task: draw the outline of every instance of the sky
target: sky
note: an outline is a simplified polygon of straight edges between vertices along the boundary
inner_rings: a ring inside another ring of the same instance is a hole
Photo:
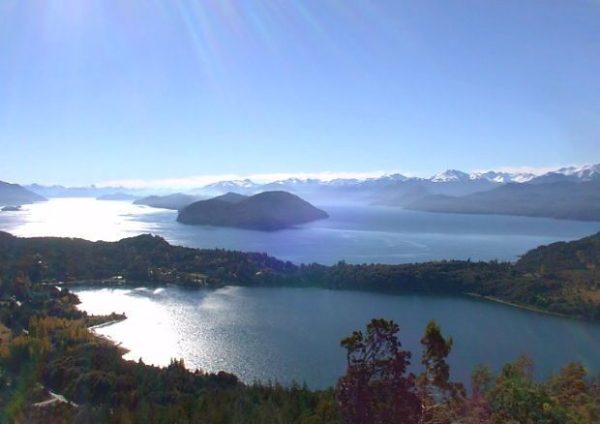
[[[526,168],[533,169],[600,162],[600,0],[417,0],[201,0],[0,0],[0,181],[74,185],[113,181],[152,181],[219,176],[270,175],[371,175],[390,171],[425,176],[450,168],[466,170]]]

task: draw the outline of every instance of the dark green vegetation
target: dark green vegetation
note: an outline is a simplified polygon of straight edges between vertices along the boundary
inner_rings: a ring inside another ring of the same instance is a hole
[[[12,184],[0,181],[0,205],[5,205],[14,206],[47,200],[45,198],[24,188],[17,184]]]
[[[22,210],[21,206],[5,206],[1,208],[0,211],[5,212],[11,212],[20,211]]]
[[[264,254],[218,250],[203,250],[172,246],[159,236],[143,235],[114,242],[92,242],[80,239],[56,238],[18,238],[0,231],[0,279],[7,284],[19,275],[24,275],[35,285],[47,283],[88,281],[121,284],[125,282],[140,282],[161,284],[170,283],[194,286],[208,286],[217,287],[229,284],[252,286],[266,284],[275,279],[282,282],[284,277],[294,275],[299,268],[290,263],[283,262]]]
[[[516,264],[457,261],[395,266],[338,264],[332,267],[316,265],[297,266],[262,254],[192,249],[172,246],[159,237],[144,235],[113,243],[54,238],[21,239],[0,232],[0,422],[192,422],[307,423],[336,422],[359,423],[510,423],[586,423],[600,420],[600,381],[588,377],[581,364],[569,364],[558,374],[543,382],[534,382],[531,363],[525,357],[505,366],[497,376],[483,367],[474,371],[471,394],[466,392],[463,385],[450,380],[450,369],[446,361],[453,345],[434,322],[428,325],[423,338],[422,371],[418,376],[408,372],[411,354],[401,349],[397,324],[383,320],[372,320],[365,333],[357,331],[341,342],[347,353],[348,369],[334,389],[314,392],[304,387],[245,385],[228,373],[209,374],[187,371],[180,360],[163,369],[121,359],[121,349],[89,332],[86,327],[124,317],[120,316],[90,317],[76,309],[77,298],[66,289],[58,290],[54,284],[61,281],[102,280],[115,284],[134,281],[216,286],[231,284],[254,286],[274,285],[321,286],[340,289],[376,290],[386,292],[478,293],[526,305],[598,320],[598,267],[600,260],[600,234],[571,243],[559,243],[532,250]]]
[[[121,359],[121,349],[89,332],[89,324],[115,317],[89,317],[75,308],[78,299],[66,289],[60,290],[52,286],[34,285],[23,275],[18,275],[3,291],[7,298],[0,306],[0,422],[53,423],[143,423],[386,423],[592,423],[600,419],[600,380],[588,378],[583,368],[577,363],[567,365],[559,374],[542,383],[533,381],[530,362],[525,357],[506,365],[497,376],[482,367],[473,372],[472,393],[468,395],[462,384],[450,381],[450,369],[446,361],[452,347],[452,340],[443,336],[438,325],[430,322],[422,339],[421,373],[417,375],[407,372],[412,354],[401,349],[398,324],[380,319],[370,321],[365,332],[357,331],[341,342],[347,353],[347,369],[333,390],[313,391],[301,386],[282,387],[278,385],[244,385],[233,375],[222,372],[214,374],[186,370],[182,361],[173,360],[168,367],[159,368]]]
[[[520,184],[507,184],[491,190],[458,197],[443,195],[432,195],[423,197],[405,206],[410,209],[434,212],[512,215],[595,221],[600,219],[600,181],[590,181],[588,182],[561,182],[538,184],[534,183]]]
[[[317,208],[295,195],[282,191],[270,191],[247,197],[231,193],[211,199],[196,202],[181,210],[177,219],[180,222],[185,224],[233,227],[265,231],[274,231],[317,220],[327,218],[327,213]]]
[[[473,294],[540,310],[600,322],[600,234],[572,242],[554,244],[533,250],[522,257],[516,264],[495,262],[443,261],[403,265],[351,265],[341,262],[334,266],[310,265],[298,265],[281,261],[264,254],[220,250],[195,249],[172,246],[160,237],[144,235],[115,242],[91,242],[79,239],[51,238],[19,238],[0,232],[0,277],[5,283],[13,280],[17,275],[25,275],[33,284],[90,281],[117,284],[141,282],[159,284],[172,283],[181,285],[219,287],[226,285],[255,286],[314,286],[335,289],[365,290],[389,293]]]
[[[139,205],[144,205],[159,208],[174,210],[180,210],[197,201],[201,200],[199,196],[194,196],[181,193],[176,193],[168,195],[160,196],[156,195],[145,197],[134,201],[133,203]]]
[[[129,362],[121,358],[122,352],[118,347],[92,334],[86,327],[101,320],[113,320],[112,316],[91,318],[75,309],[77,298],[65,289],[60,291],[51,286],[31,286],[27,279],[19,276],[9,285],[10,289],[3,292],[11,298],[0,305],[0,422],[35,423],[65,423],[72,422],[95,423],[113,422],[118,423],[176,423],[199,422],[215,423],[270,422],[285,423],[292,422],[315,423],[338,422],[333,391],[313,392],[297,385],[287,388],[279,386],[248,386],[240,383],[235,376],[227,373],[207,374],[200,371],[192,372],[186,370],[182,361],[173,360],[170,366],[163,368],[148,366],[141,362]]]
[[[412,353],[403,350],[398,338],[399,326],[393,322],[375,318],[367,325],[366,332],[356,331],[340,343],[347,351],[347,373],[338,380],[335,392],[341,420],[346,423],[471,423],[518,423],[522,424],[553,423],[592,423],[600,421],[600,378],[590,379],[581,365],[577,363],[568,364],[556,375],[541,383],[533,381],[533,364],[529,358],[524,356],[504,366],[499,374],[495,375],[484,367],[476,368],[472,374],[471,393],[467,394],[464,384],[450,381],[450,368],[446,360],[452,349],[452,339],[443,337],[439,326],[433,321],[428,324],[421,342],[423,348],[421,358],[422,372],[418,375],[407,372]]]

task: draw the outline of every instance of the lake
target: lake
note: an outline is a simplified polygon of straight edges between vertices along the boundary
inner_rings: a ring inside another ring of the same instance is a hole
[[[377,317],[396,320],[400,326],[400,338],[405,348],[414,352],[413,363],[418,364],[420,356],[419,340],[428,321],[434,319],[441,325],[444,335],[454,337],[454,346],[449,360],[453,378],[467,383],[471,371],[476,364],[486,364],[496,370],[504,363],[513,360],[522,353],[529,353],[535,360],[537,375],[541,377],[557,371],[569,361],[580,361],[593,373],[600,372],[600,325],[536,313],[486,301],[462,297],[411,295],[400,296],[348,291],[335,291],[313,288],[255,288],[227,287],[216,290],[189,290],[173,287],[155,288],[79,288],[74,290],[82,301],[80,307],[90,313],[126,312],[128,320],[96,329],[98,333],[109,337],[130,350],[126,358],[159,365],[167,365],[171,358],[183,358],[187,367],[216,372],[222,370],[237,374],[244,382],[263,381],[277,381],[288,385],[291,381],[306,382],[311,389],[332,386],[344,370],[345,354],[338,341],[355,330],[363,328],[370,319]]]
[[[216,371],[223,370],[235,373],[246,382],[276,380],[284,383],[305,381],[313,388],[332,386],[344,368],[344,354],[338,341],[355,329],[363,328],[372,317],[395,319],[401,326],[401,339],[407,347],[416,352],[415,363],[419,360],[419,340],[427,322],[433,318],[442,325],[445,334],[455,338],[455,347],[450,360],[455,378],[467,381],[474,364],[486,363],[496,368],[526,351],[536,358],[539,375],[545,375],[572,360],[581,360],[593,371],[600,371],[600,328],[596,325],[534,313],[488,302],[461,297],[395,296],[370,293],[287,288],[271,289],[228,287],[223,289],[190,291],[169,287],[129,289],[80,289],[81,307],[93,313],[127,312],[129,319],[97,330],[130,348],[129,358],[164,365],[172,358],[184,358],[188,367]],[[298,263],[319,262],[327,265],[342,260],[352,263],[401,263],[443,259],[514,260],[528,249],[555,241],[576,239],[600,231],[600,223],[503,216],[436,214],[385,207],[324,207],[332,218],[288,230],[268,233],[246,230],[183,225],[175,222],[177,212],[134,205],[129,202],[75,198],[61,199],[25,206],[22,212],[0,212],[0,228],[19,236],[58,236],[113,241],[143,233],[159,234],[172,243],[191,247],[220,248],[263,252]]]
[[[135,205],[124,201],[101,201],[83,198],[68,199],[52,199],[47,202],[24,206],[23,212],[0,212],[0,229],[19,236],[58,236],[113,241],[147,232],[160,235],[174,244],[192,247],[212,248],[216,247],[236,250],[265,252],[282,259],[300,263],[317,262],[330,265],[344,259],[347,263],[404,263],[444,259],[503,260],[514,260],[529,249],[559,240],[572,240],[600,231],[600,223],[521,217],[482,215],[438,214],[404,210],[400,208],[367,206],[321,206],[331,215],[330,219],[315,222],[293,229],[275,232],[269,232],[201,226],[188,226],[175,222],[177,212]]]

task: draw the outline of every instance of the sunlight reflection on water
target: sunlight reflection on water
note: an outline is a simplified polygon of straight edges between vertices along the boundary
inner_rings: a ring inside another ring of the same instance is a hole
[[[17,236],[27,237],[46,236],[77,237],[95,241],[97,240],[114,241],[156,229],[156,225],[149,221],[139,219],[141,215],[149,215],[164,212],[158,209],[135,205],[129,202],[117,201],[101,201],[91,198],[59,198],[24,206],[22,211],[18,212],[17,219],[6,222],[3,226],[6,230]]]
[[[600,223],[505,216],[444,214],[409,211],[398,208],[352,205],[327,207],[330,218],[283,231],[267,232],[205,226],[182,225],[176,221],[177,212],[137,205],[127,201],[101,201],[90,198],[50,199],[46,202],[25,206],[22,212],[0,212],[0,229],[22,237],[41,236],[76,237],[92,240],[114,241],[144,233],[158,234],[172,244],[200,248],[218,248],[267,253],[278,258],[298,263],[312,263],[333,264],[341,260],[351,263],[405,263],[444,259],[513,260],[531,248],[556,241],[576,239],[597,232],[600,228]]]
[[[101,289],[93,292],[85,291],[79,293],[79,297],[87,312],[94,314],[108,314],[112,312],[126,312],[127,320],[110,326],[97,328],[96,332],[117,342],[126,340],[126,347],[130,351],[125,355],[126,359],[137,360],[142,356],[146,363],[164,366],[168,365],[170,358],[178,358],[184,355],[178,348],[178,327],[167,310],[156,299],[149,295],[157,291],[143,288],[131,290],[127,289]],[[133,327],[137,331],[130,331]]]
[[[128,319],[113,325],[97,328],[97,332],[123,344],[130,351],[124,358],[159,365],[167,365],[171,358],[183,358],[188,368],[217,372],[222,370],[234,373],[246,382],[276,380],[286,384],[294,380],[319,388],[333,384],[344,368],[344,353],[338,341],[374,317],[393,319],[400,324],[402,345],[415,353],[413,364],[418,364],[422,332],[429,320],[435,319],[455,342],[450,359],[453,376],[468,383],[471,370],[477,364],[487,364],[495,369],[526,351],[536,360],[536,371],[541,377],[557,371],[569,361],[580,360],[592,374],[600,371],[600,326],[588,323],[535,313],[498,304],[468,298],[415,295],[396,296],[371,293],[316,289],[227,287],[214,290],[190,290],[168,286],[163,289],[149,288],[137,289],[78,288],[74,290],[82,301],[81,308],[91,313],[126,312]]]

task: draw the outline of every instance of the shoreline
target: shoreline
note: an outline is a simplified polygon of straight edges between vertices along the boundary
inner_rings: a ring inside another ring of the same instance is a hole
[[[365,291],[369,293],[380,293],[386,295],[422,294],[438,296],[464,296],[487,301],[531,312],[596,324],[600,324],[600,322],[588,319],[584,317],[555,312],[523,304],[508,301],[492,296],[481,295],[473,292],[445,293],[438,293],[410,292],[393,293],[381,292],[377,290],[367,290],[325,287],[317,285],[313,286],[277,285],[273,286],[262,286],[265,288],[317,288],[326,290],[343,291],[356,291],[360,292]],[[222,286],[194,287],[171,283],[151,282],[144,283],[131,281],[118,285],[110,285],[101,280],[88,280],[70,283],[68,284],[72,286],[86,288],[92,287],[103,288],[124,288],[128,287],[132,288],[147,287],[166,287],[171,286],[194,290],[207,288],[216,290],[227,286],[251,288],[261,288],[261,286],[255,286],[228,284]],[[128,318],[124,316],[114,320],[89,327],[90,329],[99,328],[117,323]]]
[[[480,294],[470,292],[463,294],[466,296],[487,301],[504,305],[527,311],[558,317],[571,319],[579,321],[592,323],[596,323],[595,321],[589,320],[579,317],[546,310],[535,307],[517,303],[507,301],[491,296],[480,295]]]
[[[126,360],[122,357],[130,351],[130,350],[124,347],[123,347],[121,342],[117,342],[111,338],[107,336],[99,334],[94,330],[90,328],[88,328],[88,330],[92,336],[96,338],[101,341],[101,342],[115,347],[121,353],[120,357],[124,360]]]
[[[127,317],[125,313],[119,314],[113,312],[112,314],[106,315],[104,317],[113,319],[92,325],[87,327],[88,332],[94,337],[101,341],[102,343],[109,344],[116,347],[119,351],[121,353],[121,357],[130,351],[128,349],[123,347],[121,342],[117,342],[108,336],[102,335],[97,333],[96,330],[105,327],[127,320]],[[97,316],[91,315],[90,318],[99,318],[103,316]],[[80,305],[81,303],[78,298],[79,303],[77,304]],[[81,310],[78,306],[76,307]]]
[[[119,318],[108,321],[88,327],[88,330],[93,331],[94,331],[99,328],[101,328],[115,324],[123,321],[127,319],[127,318],[128,317],[124,316],[121,318]]]

